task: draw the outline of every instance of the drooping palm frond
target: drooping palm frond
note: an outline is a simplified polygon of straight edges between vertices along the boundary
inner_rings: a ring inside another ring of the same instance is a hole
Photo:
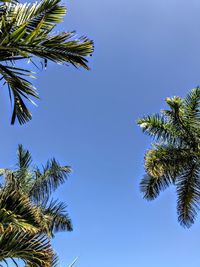
[[[193,162],[195,163],[190,163],[187,167],[182,173],[177,180],[176,187],[177,185],[177,193],[178,199],[177,203],[178,219],[180,223],[184,226],[189,227],[193,224],[197,215],[200,205],[200,167],[199,163]]]
[[[51,247],[49,239],[44,235],[37,235],[26,232],[15,230],[11,231],[4,231],[4,233],[0,235],[0,261],[7,263],[7,260],[12,259],[16,263],[15,259],[20,259],[24,262],[26,267],[54,267],[57,265],[57,261],[56,256]]]
[[[52,200],[42,208],[43,214],[45,215],[46,219],[46,225],[47,223],[49,234],[50,232],[53,237],[54,233],[55,233],[59,231],[72,231],[73,229],[71,220],[66,212],[66,204],[62,202],[54,201]]]
[[[146,152],[145,159],[145,166],[146,174],[141,183],[141,189],[146,199],[151,200],[157,197],[161,191],[171,185],[175,185],[177,190],[177,207],[178,219],[181,224],[190,228],[196,217],[200,202],[200,115],[200,88],[198,87],[194,89],[183,99],[179,97],[167,98],[166,101],[169,106],[169,110],[163,110],[161,116],[159,115],[146,116],[138,120],[138,124],[142,127],[143,131],[147,133],[156,140],[151,149]]]
[[[24,99],[32,102],[31,97],[38,98],[35,88],[29,80],[33,76],[30,70],[18,68],[14,65],[20,60],[27,59],[33,62],[33,57],[41,58],[46,68],[48,60],[58,63],[64,64],[69,63],[76,67],[82,67],[89,70],[86,57],[92,55],[93,49],[93,42],[86,37],[76,38],[74,32],[64,32],[53,34],[52,31],[57,24],[62,21],[66,13],[66,9],[60,2],[60,0],[44,0],[38,3],[28,4],[10,3],[0,6],[0,73],[3,79],[8,86],[10,97],[13,101],[13,111],[11,123],[14,124],[16,117],[21,125],[31,119],[31,114],[25,104]]]

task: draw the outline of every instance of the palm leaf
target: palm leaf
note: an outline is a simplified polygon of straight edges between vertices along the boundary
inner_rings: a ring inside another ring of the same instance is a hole
[[[6,231],[0,235],[0,261],[7,262],[8,259],[15,259],[15,258],[23,260],[26,266],[33,267],[39,267],[37,266],[46,267],[51,267],[56,265],[55,256],[50,244],[49,240],[43,235],[34,235],[30,233],[14,230],[12,231]]]
[[[197,211],[199,210],[200,198],[200,183],[199,179],[200,173],[200,166],[196,164],[190,164],[180,176],[177,180],[177,192],[178,198],[177,205],[178,219],[180,223],[184,226],[189,227],[193,224],[195,219],[197,215]]]
[[[42,230],[48,232],[47,227],[45,223],[44,216],[40,208],[32,204],[29,199],[18,191],[14,191],[12,187],[8,186],[10,187],[5,187],[0,190],[0,227],[2,231],[7,228],[13,229],[13,227],[24,231],[29,231],[33,233],[41,232]]]
[[[47,221],[48,228],[48,232],[53,236],[53,234],[59,231],[72,231],[73,229],[71,220],[66,212],[66,204],[65,204],[62,202],[55,201],[51,200],[49,204],[45,205],[46,206],[42,208]]]
[[[45,66],[47,66],[47,59],[57,63],[67,64],[68,63],[76,67],[82,67],[89,70],[87,58],[89,56],[93,53],[93,42],[86,37],[75,38],[74,32],[65,32],[54,35],[51,35],[52,30],[58,23],[62,21],[66,12],[66,8],[60,3],[60,0],[44,0],[38,3],[28,4],[15,4],[11,3],[1,6],[0,13],[0,60],[2,63],[0,66],[0,74],[7,85],[10,93],[10,98],[13,99],[13,112],[11,122],[13,125],[17,117],[20,124],[25,123],[30,120],[32,116],[25,103],[24,99],[32,102],[31,97],[38,98],[35,88],[29,80],[32,75],[31,71],[17,68],[15,65],[19,60],[28,59],[33,62],[32,57],[36,57],[43,61]],[[9,60],[12,66],[8,66]]]
[[[44,167],[42,172],[37,168],[35,172],[36,179],[30,191],[30,197],[34,199],[36,202],[40,202],[45,200],[48,199],[52,192],[56,190],[59,186],[65,182],[68,177],[69,173],[71,172],[71,168],[68,166],[62,166],[54,159],[48,161]]]

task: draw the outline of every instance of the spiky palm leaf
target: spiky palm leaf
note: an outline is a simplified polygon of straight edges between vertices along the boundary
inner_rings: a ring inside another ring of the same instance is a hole
[[[48,161],[46,165],[41,170],[37,167],[31,167],[32,159],[30,152],[22,147],[20,144],[18,147],[16,170],[1,169],[0,173],[4,178],[2,185],[3,190],[6,188],[18,192],[30,201],[35,209],[37,208],[40,216],[41,231],[51,236],[53,236],[55,232],[60,231],[72,231],[72,224],[70,219],[66,211],[66,206],[63,202],[53,201],[54,200],[49,201],[52,192],[53,192],[62,184],[66,181],[71,170],[69,166],[62,166],[54,159]]]
[[[44,216],[40,209],[31,203],[27,196],[22,195],[19,191],[13,191],[13,188],[9,187],[3,187],[0,192],[0,261],[8,262],[6,261],[11,258],[16,265],[17,263],[15,259],[23,260],[26,266],[34,266],[36,267],[41,266],[48,267],[52,267],[57,265],[57,257],[53,251],[49,240],[46,235],[48,228],[45,224]]]
[[[57,265],[57,258],[52,249],[50,243],[49,238],[54,236],[57,231],[72,231],[72,223],[66,211],[66,206],[63,202],[53,201],[49,201],[49,197],[54,190],[67,179],[67,177],[70,172],[70,167],[61,167],[55,159],[48,161],[41,171],[38,167],[31,167],[32,159],[30,152],[19,145],[18,148],[16,168],[14,170],[4,169],[0,169],[0,175],[3,176],[0,191],[0,261],[5,261],[10,258],[15,262],[16,258],[25,261],[25,266],[40,267],[38,266],[52,267]]]
[[[141,182],[141,190],[143,193],[145,198],[149,200],[156,198],[159,194],[162,191],[170,185],[175,185],[177,190],[177,210],[179,222],[183,225],[189,227],[193,224],[196,217],[200,202],[200,88],[198,87],[190,92],[184,99],[177,97],[165,99],[170,108],[169,110],[163,110],[161,115],[157,114],[149,116],[146,116],[138,120],[138,123],[145,133],[154,138],[155,142],[150,150],[145,154],[145,168],[147,173]]]
[[[29,231],[33,233],[37,233],[43,231],[40,229],[45,228],[42,214],[40,210],[35,206],[33,206],[29,199],[25,196],[23,196],[19,191],[15,191],[11,188],[5,187],[0,191],[0,232],[2,233],[6,229],[11,229],[15,228],[16,229],[20,229],[25,231]]]
[[[35,57],[39,58],[43,61],[43,65],[47,67],[47,60],[63,64],[69,63],[77,67],[82,67],[89,70],[86,57],[91,55],[93,51],[93,42],[86,37],[76,38],[74,32],[62,32],[57,34],[53,34],[52,31],[57,24],[62,21],[66,13],[66,9],[60,2],[60,0],[44,0],[40,2],[31,4],[7,3],[0,6],[0,73],[3,79],[8,86],[11,101],[13,98],[13,111],[11,123],[14,124],[16,117],[21,125],[31,119],[31,114],[25,104],[24,99],[28,100],[32,102],[31,97],[38,98],[36,90],[28,78],[33,77],[33,74],[31,70],[16,67],[16,63],[20,60],[26,59],[35,64],[32,59]]]
[[[43,206],[42,207],[42,211],[45,216],[46,220],[47,228],[51,235],[52,236],[54,236],[54,232],[55,233],[59,231],[72,231],[72,224],[71,220],[66,212],[66,204],[62,202],[54,201],[53,200]]]
[[[9,229],[5,231],[0,236],[0,261],[7,263],[7,260],[12,259],[15,264],[17,264],[16,259],[22,260],[27,267],[53,267],[57,265],[57,258],[51,247],[49,239],[44,235],[33,234],[29,232],[25,232],[17,230],[10,231]]]

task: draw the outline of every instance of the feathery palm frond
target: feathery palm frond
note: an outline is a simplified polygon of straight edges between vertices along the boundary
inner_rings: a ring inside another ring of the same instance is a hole
[[[54,201],[52,199],[52,201],[42,208],[44,215],[45,215],[48,227],[48,230],[51,234],[52,235],[57,232],[60,231],[72,231],[73,229],[71,220],[66,212],[66,204],[62,202]]]
[[[178,218],[179,222],[184,226],[189,227],[193,224],[197,215],[200,205],[200,178],[199,180],[200,174],[200,164],[197,165],[196,163],[191,163],[179,177],[176,184],[177,188],[178,202],[177,200]]]
[[[23,260],[26,266],[39,267],[37,266],[52,267],[57,266],[58,262],[58,258],[53,251],[50,244],[50,239],[57,231],[72,231],[72,223],[66,211],[66,206],[63,202],[53,201],[49,201],[50,194],[60,185],[65,181],[70,171],[69,167],[63,167],[54,159],[48,162],[38,176],[39,168],[34,169],[31,165],[32,161],[31,153],[20,145],[18,147],[17,168],[13,170],[4,169],[0,169],[0,173],[3,177],[3,181],[0,188],[0,260],[5,262],[9,259],[12,259],[14,263],[16,258]],[[48,197],[44,197],[44,192],[47,192]],[[38,191],[36,195],[35,191],[37,186]],[[39,194],[43,195],[40,198]]]
[[[13,259],[15,262],[15,258],[23,260],[26,266],[33,267],[39,267],[37,266],[46,267],[51,267],[56,266],[57,261],[56,256],[51,247],[49,239],[44,235],[37,235],[26,232],[15,230],[11,231],[13,232],[8,231],[4,231],[4,233],[0,235],[0,261],[7,262],[8,259]]]
[[[165,116],[157,114],[156,114],[149,116],[145,116],[142,118],[138,119],[137,123],[139,124],[142,129],[144,133],[146,133],[157,141],[162,141],[173,144],[177,142],[179,142],[179,143],[183,141],[176,128],[172,127],[172,125],[166,120]]]
[[[177,204],[178,219],[181,224],[190,228],[196,217],[200,202],[200,88],[198,87],[194,89],[183,99],[179,97],[167,98],[166,101],[170,108],[169,110],[163,110],[161,115],[156,115],[146,116],[138,120],[138,124],[142,127],[143,131],[155,138],[156,142],[149,151],[148,150],[145,156],[145,168],[147,173],[141,182],[141,190],[143,193],[145,198],[149,200],[156,198],[159,194],[159,193],[172,184],[176,186],[178,199]]]
[[[27,59],[34,64],[33,57],[41,58],[46,68],[48,60],[58,63],[64,64],[69,63],[76,67],[82,67],[89,70],[86,57],[92,55],[93,51],[93,42],[86,37],[76,38],[74,32],[63,32],[56,34],[52,34],[52,31],[57,24],[62,21],[66,13],[66,9],[60,2],[60,0],[45,0],[31,4],[8,3],[0,7],[0,73],[8,88],[11,100],[13,99],[13,111],[11,123],[14,124],[16,117],[21,125],[31,119],[31,114],[25,104],[24,99],[33,102],[30,97],[38,98],[38,96],[35,88],[29,80],[29,78],[33,77],[33,73],[29,70],[15,67],[16,63],[20,60]]]
[[[12,195],[16,197],[8,202],[11,204],[9,211],[15,208],[11,206],[17,201],[23,204],[19,207],[29,208],[35,217],[30,216],[28,210],[23,212],[23,217],[21,213],[23,209],[17,210],[16,214],[20,215],[24,219],[31,224],[37,228],[42,232],[52,237],[56,231],[72,231],[72,223],[66,211],[66,206],[63,202],[53,201],[54,200],[49,201],[52,192],[65,182],[71,170],[69,166],[61,166],[55,159],[49,160],[42,170],[37,167],[31,167],[32,159],[31,155],[28,150],[24,149],[22,145],[18,145],[17,169],[13,170],[1,169],[0,172],[3,176],[4,182],[0,191],[7,192],[6,199],[10,199]],[[15,192],[12,194],[8,193],[10,192]],[[27,203],[27,206],[24,204]]]
[[[41,232],[41,229],[44,222],[42,219],[42,214],[40,210],[35,206],[33,206],[29,199],[25,196],[21,195],[19,191],[14,191],[10,188],[4,187],[0,192],[0,226],[1,232],[8,228],[12,230],[14,228],[18,229],[18,228],[25,231],[30,231],[33,233]]]
[[[36,169],[35,174],[35,181],[30,191],[30,197],[34,199],[35,201],[39,202],[47,200],[53,191],[55,191],[59,186],[65,182],[68,177],[69,173],[71,172],[71,168],[68,166],[62,166],[54,159],[52,159],[47,162],[42,171],[41,172],[39,168]]]

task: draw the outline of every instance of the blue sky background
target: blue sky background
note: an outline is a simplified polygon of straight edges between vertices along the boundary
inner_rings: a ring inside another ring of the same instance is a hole
[[[200,2],[196,0],[169,0],[165,1],[157,0],[103,0],[99,1],[89,0],[72,0],[66,2],[69,12],[59,29],[64,30],[77,30],[78,35],[86,34],[95,41],[95,52],[90,64],[93,69],[89,72],[60,66],[50,65],[47,71],[39,72],[36,82],[41,98],[38,108],[32,108],[33,120],[25,126],[9,126],[10,111],[4,87],[0,93],[0,123],[1,127],[0,156],[1,167],[13,166],[16,155],[17,144],[21,143],[32,151],[36,163],[42,163],[54,156],[63,164],[67,163],[72,166],[74,171],[69,180],[55,195],[68,203],[68,211],[73,221],[74,229],[73,233],[59,233],[53,242],[54,246],[60,257],[62,266],[66,266],[78,255],[77,267],[133,267],[184,267],[188,266],[199,267],[200,263],[199,251],[200,229],[199,218],[191,229],[187,230],[178,225],[176,214],[176,204],[175,191],[171,189],[166,191],[154,202],[146,202],[139,191],[139,182],[144,173],[143,166],[144,151],[150,147],[150,139],[142,133],[135,123],[137,118],[149,113],[157,112],[165,106],[164,99],[168,96],[178,95],[183,96],[191,89],[200,84],[200,22],[199,18]]]

